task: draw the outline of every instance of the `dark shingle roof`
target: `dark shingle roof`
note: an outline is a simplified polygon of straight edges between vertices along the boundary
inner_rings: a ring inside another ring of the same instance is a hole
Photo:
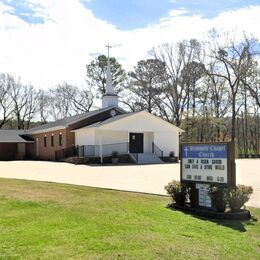
[[[102,121],[97,122],[93,124],[83,127],[84,128],[93,128],[102,126],[116,121],[125,118],[129,117],[135,114],[144,112],[149,113],[145,110],[141,110],[143,111],[131,112],[122,114],[114,116]],[[177,129],[179,132],[183,132],[185,131],[176,126],[172,124],[157,116],[150,113],[149,114],[154,117],[158,119],[172,127]]]
[[[100,121],[85,127],[86,128],[90,128],[97,127],[113,122],[118,120],[121,119],[128,117],[134,114],[139,113],[137,112],[130,112],[128,113],[127,113],[115,116],[107,119],[103,121]]]
[[[121,110],[123,113],[124,111],[124,110],[118,107],[108,107],[106,108],[100,109],[77,115],[71,117],[67,117],[56,121],[50,122],[46,124],[30,129],[26,131],[26,134],[29,134],[43,130],[45,130],[51,128],[59,128],[57,127],[63,128],[67,127],[72,124],[88,118],[99,114],[99,113],[103,112],[112,108],[115,108]]]
[[[0,130],[0,143],[27,143],[34,142],[31,139],[25,138],[21,135],[25,134],[24,130]]]

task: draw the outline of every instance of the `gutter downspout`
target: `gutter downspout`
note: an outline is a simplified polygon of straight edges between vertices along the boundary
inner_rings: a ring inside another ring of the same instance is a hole
[[[102,143],[102,139],[101,130],[98,130],[99,140],[99,144],[100,156],[101,164],[103,164],[103,156]]]

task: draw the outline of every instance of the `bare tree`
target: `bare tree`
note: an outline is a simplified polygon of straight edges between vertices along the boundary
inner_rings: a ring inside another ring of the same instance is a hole
[[[255,66],[253,70],[252,70],[250,75],[247,75],[247,78],[242,79],[243,83],[244,84],[251,95],[255,100],[257,106],[260,107],[260,68],[256,67],[259,65],[256,63],[255,62]]]
[[[36,115],[38,107],[38,101],[39,91],[36,91],[32,85],[25,85],[21,84],[20,79],[14,79],[11,85],[10,86],[10,95],[12,100],[13,110],[14,119],[17,121],[17,128],[20,129],[27,129],[30,127],[30,123],[34,116]]]
[[[12,102],[10,95],[10,88],[13,83],[14,85],[14,80],[12,76],[9,74],[5,74],[1,73],[0,76],[0,119],[1,117],[0,124],[0,128],[2,128],[6,123],[12,119],[12,115],[13,111]]]
[[[212,112],[212,117],[214,118],[216,133],[216,140],[214,137],[214,140],[220,141],[224,141],[224,139],[223,139],[226,135],[227,126],[226,125],[225,119],[224,119],[228,112],[230,108],[229,91],[229,87],[228,89],[226,79],[213,75],[213,74],[215,70],[215,63],[213,62],[209,67],[207,71],[207,76],[205,80],[205,85],[209,87],[207,87],[208,95],[208,104]]]
[[[193,39],[189,41],[184,41],[180,42],[175,46],[169,44],[165,44],[153,49],[150,54],[156,59],[158,59],[165,64],[168,75],[166,85],[165,94],[160,103],[159,108],[162,116],[170,122],[175,122],[176,126],[180,126],[188,100],[189,92],[190,90],[186,83],[188,83],[184,68],[187,68],[188,64],[192,64],[192,62],[198,61],[201,54],[201,47],[200,43],[196,40]],[[190,83],[195,84],[191,80]]]
[[[90,90],[86,89],[80,89],[65,82],[53,88],[49,89],[49,93],[51,110],[51,114],[55,120],[85,112],[88,112],[91,108],[93,104],[93,100],[94,96]]]
[[[51,110],[51,103],[50,105],[51,98],[48,92],[49,91],[41,90],[40,89],[38,100],[38,112],[40,117],[40,121],[42,125],[43,124],[47,123],[49,118],[50,118]]]
[[[238,99],[240,91],[244,91],[241,89],[244,85],[244,80],[249,74],[254,65],[254,61],[253,58],[256,53],[255,47],[256,40],[253,38],[248,38],[244,36],[243,40],[237,41],[234,36],[233,38],[229,35],[224,43],[220,43],[220,41],[216,41],[216,38],[212,38],[210,49],[210,58],[214,59],[216,65],[215,70],[211,75],[225,79],[229,87],[230,92],[231,112],[231,140],[234,141],[236,134],[236,117],[242,105],[242,101]]]

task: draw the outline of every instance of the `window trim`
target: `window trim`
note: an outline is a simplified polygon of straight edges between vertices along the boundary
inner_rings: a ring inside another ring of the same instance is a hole
[[[54,134],[52,134],[51,137],[51,147],[54,147]]]
[[[47,145],[47,136],[45,134],[44,139],[44,146],[46,149]]]
[[[59,135],[59,146],[62,146],[63,144],[63,137],[61,132]]]

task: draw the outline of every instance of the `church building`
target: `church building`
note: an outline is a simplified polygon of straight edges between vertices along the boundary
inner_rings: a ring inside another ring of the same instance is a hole
[[[116,152],[120,155],[127,155],[133,162],[140,163],[160,163],[163,157],[168,157],[171,151],[178,157],[179,151],[179,135],[183,130],[146,111],[134,112],[129,113],[118,106],[118,96],[115,92],[112,83],[111,71],[109,58],[108,57],[106,92],[102,98],[102,108],[97,110],[62,119],[39,126],[25,131],[7,130],[0,130],[0,160],[28,159],[51,160],[59,160],[74,156],[99,158],[101,163],[105,157],[111,157],[112,153]]]

